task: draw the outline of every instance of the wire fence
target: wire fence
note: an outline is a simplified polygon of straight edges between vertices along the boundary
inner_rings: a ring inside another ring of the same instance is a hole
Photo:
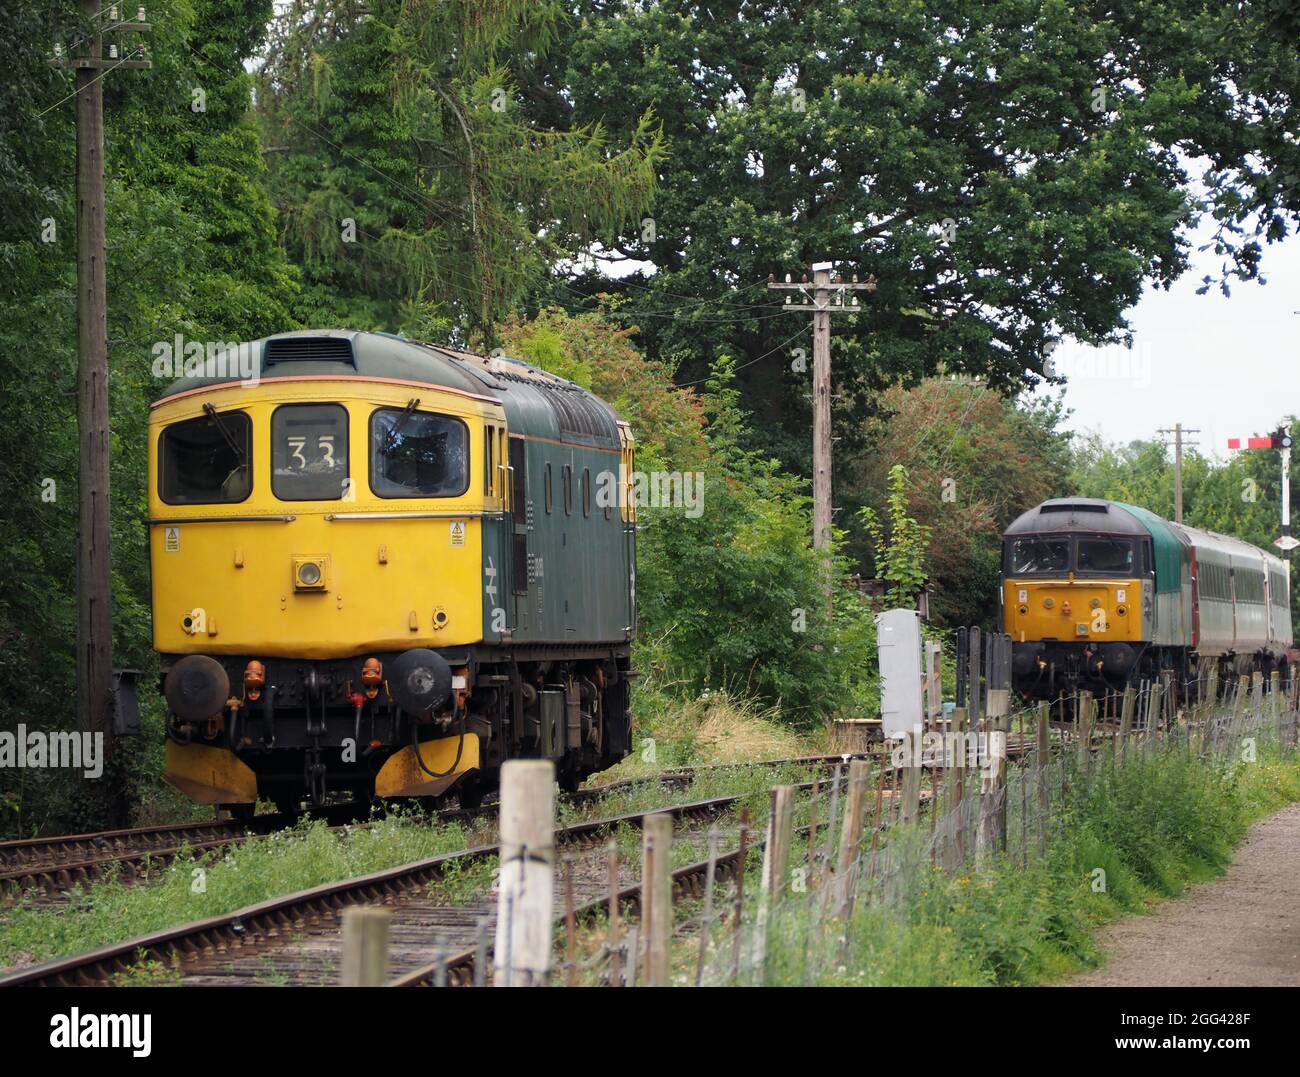
[[[710,985],[762,985],[796,961],[799,982],[815,982],[820,965],[840,960],[849,947],[849,927],[855,908],[902,920],[933,883],[935,871],[971,878],[990,868],[1029,867],[1048,856],[1058,829],[1092,804],[1123,769],[1168,753],[1181,753],[1210,767],[1253,762],[1263,753],[1295,754],[1300,732],[1296,682],[1258,676],[1239,679],[1222,693],[1210,678],[1178,684],[1168,677],[1100,698],[1082,692],[980,724],[985,728],[953,734],[951,723],[914,734],[908,764],[875,774],[876,799],[850,860],[832,867],[828,857],[815,852],[781,871],[786,878],[777,881],[765,861],[764,888],[740,918],[720,929],[718,919],[697,917],[683,929],[704,939],[698,983]],[[832,812],[828,828],[851,826]],[[770,853],[773,823],[769,822],[767,844]]]

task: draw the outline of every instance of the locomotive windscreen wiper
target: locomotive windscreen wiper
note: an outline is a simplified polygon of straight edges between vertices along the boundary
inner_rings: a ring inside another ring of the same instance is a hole
[[[383,444],[380,451],[383,456],[390,456],[397,445],[400,432],[420,403],[419,398],[411,398],[403,411],[394,422],[385,435]]]
[[[204,413],[214,424],[238,460],[240,469],[246,466],[246,454],[244,449],[235,438],[221,416],[211,403],[204,403],[203,408]]]

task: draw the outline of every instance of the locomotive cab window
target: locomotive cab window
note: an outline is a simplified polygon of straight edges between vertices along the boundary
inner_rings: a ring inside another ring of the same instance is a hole
[[[1070,541],[1063,538],[1024,538],[1013,540],[1009,545],[1009,570],[1012,575],[1061,572],[1066,571],[1069,563]]]
[[[1131,576],[1135,573],[1135,549],[1132,539],[1109,536],[1078,538],[1077,547],[1077,571],[1090,572]]]
[[[370,486],[376,495],[386,498],[433,498],[458,496],[465,493],[469,484],[469,436],[466,424],[451,416],[415,411],[413,402],[405,409],[378,409],[372,415],[370,423]]]
[[[288,501],[321,500],[340,500],[345,495],[348,476],[348,440],[347,411],[338,404],[292,404],[279,407],[273,414],[271,424],[272,489],[275,498]]]
[[[251,422],[247,414],[239,411],[219,412],[212,410],[208,415],[172,424],[163,431],[159,445],[159,496],[164,503],[176,505],[236,503],[246,500],[251,492]]]

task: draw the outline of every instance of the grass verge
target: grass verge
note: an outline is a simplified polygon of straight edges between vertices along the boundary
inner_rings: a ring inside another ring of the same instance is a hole
[[[1034,985],[1098,965],[1100,957],[1093,939],[1095,927],[1126,915],[1147,911],[1153,903],[1181,894],[1187,886],[1222,873],[1250,823],[1300,799],[1300,760],[1262,752],[1254,763],[1206,763],[1182,749],[1140,754],[1119,769],[1101,768],[1086,782],[1076,773],[1053,818],[1054,831],[1045,856],[1025,865],[1004,862],[949,878],[923,855],[914,859],[915,869],[896,882],[889,903],[860,901],[848,922],[816,922],[814,901],[787,901],[770,925],[764,982],[770,985],[878,986]],[[694,943],[680,948],[679,983],[694,960]],[[901,831],[890,840],[907,840]]]

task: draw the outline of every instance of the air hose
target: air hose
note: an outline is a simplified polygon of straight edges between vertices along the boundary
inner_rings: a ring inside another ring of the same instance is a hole
[[[449,769],[443,772],[437,772],[429,768],[422,758],[418,736],[418,723],[412,720],[412,744],[417,762],[421,770],[431,778],[440,779],[454,774],[462,758],[466,734],[465,725],[465,720],[463,712],[460,717],[460,731],[458,745],[455,757]]]

